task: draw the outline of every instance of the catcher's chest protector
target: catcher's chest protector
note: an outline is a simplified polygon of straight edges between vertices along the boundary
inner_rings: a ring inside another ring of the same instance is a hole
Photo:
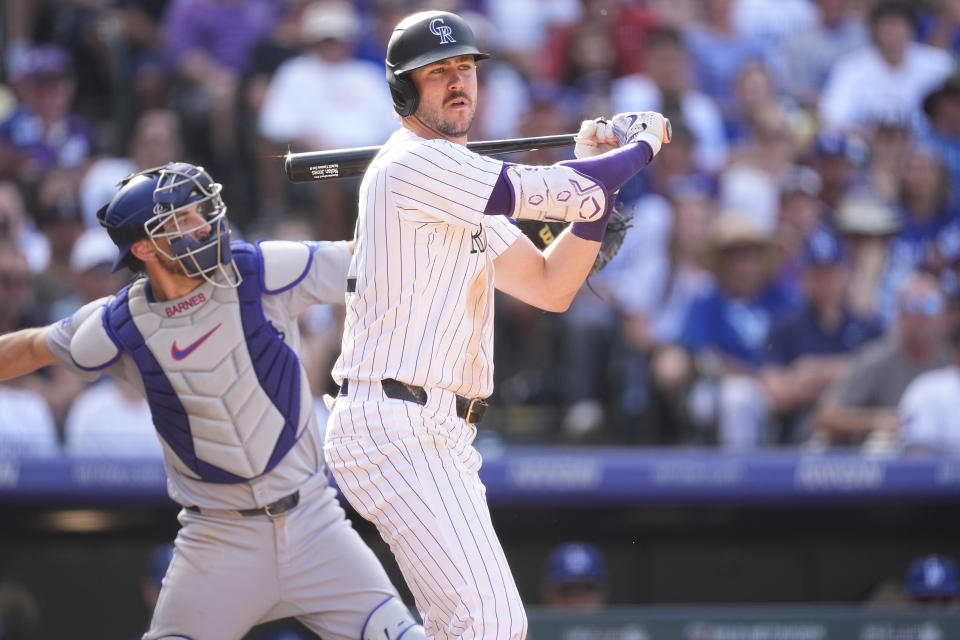
[[[309,421],[300,419],[301,407],[311,408],[301,399],[301,369],[298,357],[264,316],[260,287],[262,263],[258,250],[249,244],[235,243],[232,251],[243,281],[238,288],[201,287],[203,299],[185,313],[166,317],[149,309],[143,279],[120,291],[103,320],[110,336],[134,359],[141,373],[154,424],[163,439],[179,459],[178,470],[207,482],[230,483],[245,481],[271,470],[295,443],[301,426]]]

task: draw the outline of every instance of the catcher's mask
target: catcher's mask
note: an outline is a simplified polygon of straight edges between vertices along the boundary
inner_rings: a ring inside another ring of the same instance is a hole
[[[214,181],[204,168],[187,163],[169,163],[160,169],[153,197],[153,215],[143,226],[157,250],[168,258],[178,262],[187,276],[200,277],[217,286],[232,287],[239,285],[241,278],[231,256],[229,223],[226,218],[226,207],[221,196],[222,185]]]
[[[409,116],[416,112],[419,101],[419,94],[409,74],[413,70],[447,58],[473,54],[475,60],[490,58],[489,54],[480,52],[477,48],[473,32],[467,23],[456,14],[440,11],[424,11],[407,16],[396,26],[387,45],[386,60],[386,78],[390,88],[395,111],[401,116]]]

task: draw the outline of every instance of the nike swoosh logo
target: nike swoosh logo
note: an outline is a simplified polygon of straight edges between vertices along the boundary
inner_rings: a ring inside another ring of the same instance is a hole
[[[638,114],[631,114],[625,117],[627,121],[622,128],[615,125],[614,130],[620,134],[624,138],[626,138],[637,120],[638,120]]]
[[[217,330],[222,326],[222,322],[208,332],[189,345],[184,349],[178,349],[175,339],[171,347],[171,356],[176,360],[182,360],[188,356],[194,351]]]

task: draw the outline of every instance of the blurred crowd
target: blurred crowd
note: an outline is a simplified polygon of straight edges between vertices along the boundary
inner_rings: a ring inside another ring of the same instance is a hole
[[[233,229],[244,238],[345,239],[352,235],[358,180],[291,185],[282,172],[285,152],[378,145],[398,126],[382,69],[386,39],[401,16],[423,8],[454,10],[469,20],[490,60],[482,63],[475,140],[576,132],[581,120],[632,110],[658,110],[671,119],[674,137],[650,166],[620,191],[619,202],[633,223],[621,254],[585,287],[566,314],[548,314],[498,296],[495,392],[483,435],[513,442],[711,445],[742,452],[769,446],[856,446],[878,451],[960,451],[960,202],[960,0],[356,0],[4,0],[0,81],[0,333],[57,321],[87,302],[116,291],[131,274],[110,271],[115,249],[95,218],[122,177],[176,159],[204,165],[223,185]],[[106,380],[88,386],[55,366],[0,388],[0,454],[161,455],[145,402],[121,382]],[[340,312],[320,307],[304,319],[316,396],[331,389],[329,369],[339,347]],[[570,148],[509,155],[507,159],[542,165],[570,157]]]

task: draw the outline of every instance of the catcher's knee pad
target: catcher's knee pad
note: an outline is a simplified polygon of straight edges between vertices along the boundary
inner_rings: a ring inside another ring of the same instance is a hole
[[[409,610],[398,598],[391,596],[380,603],[371,611],[361,631],[361,640],[427,640],[423,628],[412,615]]]
[[[507,167],[506,176],[513,190],[514,202],[513,218],[520,220],[554,220],[568,222],[586,222],[600,219],[607,211],[609,198],[606,189],[601,183],[570,168],[562,165],[539,166],[512,165]]]

